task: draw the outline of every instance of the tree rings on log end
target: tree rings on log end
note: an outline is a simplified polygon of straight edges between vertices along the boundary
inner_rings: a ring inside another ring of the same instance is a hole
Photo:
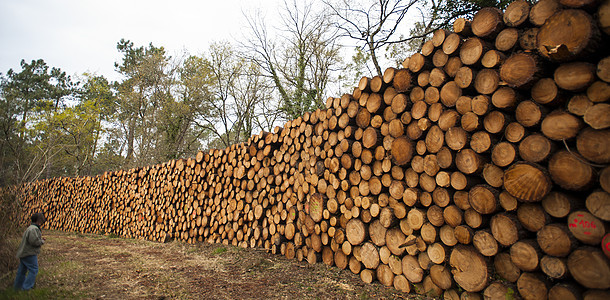
[[[394,140],[391,145],[391,154],[395,163],[400,166],[404,165],[411,161],[413,154],[413,143],[406,136],[402,136],[395,139]]]
[[[550,191],[552,187],[551,181],[546,173],[539,167],[533,164],[523,163],[516,163],[507,170],[504,174],[504,187],[511,195],[525,202],[537,202],[542,200]]]

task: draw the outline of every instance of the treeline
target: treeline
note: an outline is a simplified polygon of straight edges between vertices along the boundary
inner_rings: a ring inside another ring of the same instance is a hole
[[[418,51],[426,35],[439,28],[446,27],[457,17],[470,14],[483,6],[505,6],[504,1],[477,0],[451,1],[412,0],[408,1],[385,0],[354,3],[338,1],[322,1],[318,12],[309,4],[286,1],[279,12],[282,30],[272,31],[262,15],[254,13],[247,17],[249,30],[239,42],[215,42],[204,54],[192,55],[186,52],[172,56],[161,46],[154,45],[140,46],[123,39],[116,44],[122,57],[114,66],[122,79],[113,82],[98,74],[83,74],[75,79],[58,68],[49,66],[44,60],[21,61],[21,70],[9,70],[0,76],[0,186],[59,176],[97,175],[105,171],[145,166],[195,154],[200,149],[222,148],[244,141],[257,131],[270,131],[275,126],[321,107],[328,96],[339,94],[341,86],[352,86],[362,76],[380,75],[380,64],[385,60],[393,61],[396,66],[411,52]],[[421,7],[422,21],[415,22],[407,38],[400,34],[399,26],[407,14]],[[342,44],[346,39],[358,46],[353,57],[346,59]]]

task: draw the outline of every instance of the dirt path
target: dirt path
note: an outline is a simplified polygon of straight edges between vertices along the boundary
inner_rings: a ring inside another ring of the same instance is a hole
[[[42,295],[92,299],[388,299],[407,298],[405,294],[378,284],[366,284],[348,270],[341,270],[321,264],[312,265],[254,249],[245,249],[222,245],[204,243],[193,245],[176,242],[164,244],[146,241],[52,231],[46,230],[44,234],[47,241],[39,258],[40,270],[37,282],[38,293]],[[6,295],[14,277],[14,272],[0,281],[0,293]]]

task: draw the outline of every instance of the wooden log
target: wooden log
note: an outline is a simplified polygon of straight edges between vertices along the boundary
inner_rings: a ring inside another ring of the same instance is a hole
[[[455,33],[450,33],[444,40],[442,46],[442,50],[446,55],[450,55],[456,52],[459,48],[462,42],[462,38],[459,34]]]
[[[501,109],[510,110],[517,106],[517,104],[520,100],[520,95],[513,89],[509,87],[499,87],[493,94],[491,99],[491,103],[496,107]]]
[[[500,282],[496,281],[497,282],[492,282],[485,290],[483,294],[484,299],[505,299],[510,294],[509,289],[506,285]]]
[[[502,30],[504,26],[503,17],[502,11],[496,8],[490,7],[486,7],[479,10],[475,15],[472,21],[471,26],[472,32],[477,36],[483,38],[492,38],[496,35]]]
[[[577,286],[573,284],[558,283],[549,290],[548,299],[551,300],[569,299],[572,300],[582,299],[582,293],[579,288],[575,287]]]
[[[579,203],[573,198],[564,193],[562,193],[555,191],[553,191],[543,198],[542,202],[541,202],[544,209],[547,213],[553,217],[557,218],[561,218],[565,217],[572,211],[580,207]]]
[[[502,278],[510,282],[517,282],[521,274],[520,269],[514,265],[512,261],[509,253],[504,252],[500,253],[494,257],[494,268],[497,274]]]
[[[518,122],[525,127],[530,127],[537,126],[543,118],[543,108],[536,103],[532,101],[521,101],[517,106],[515,112],[515,117]]]
[[[386,286],[392,286],[394,281],[394,277],[395,275],[387,264],[380,264],[376,269],[376,276],[380,283]]]
[[[392,142],[391,153],[393,159],[396,164],[400,166],[404,165],[411,161],[413,154],[413,144],[407,137],[403,136],[397,138]]]
[[[584,120],[591,128],[596,129],[605,129],[610,127],[610,104],[604,103],[600,103],[592,106],[587,109],[584,116]]]
[[[554,81],[560,88],[571,91],[580,91],[584,90],[594,82],[596,78],[595,72],[596,68],[593,64],[585,62],[573,62],[562,64],[554,71]]]
[[[468,20],[464,18],[458,18],[454,21],[453,26],[453,31],[458,34],[460,34],[463,36],[468,36],[472,34],[471,27],[471,22]]]
[[[475,78],[474,85],[476,91],[482,94],[487,95],[491,94],[496,91],[499,85],[500,81],[500,76],[496,70],[490,69],[483,69],[477,73]],[[502,66],[506,65],[506,63]]]
[[[555,153],[551,158],[549,162],[549,173],[554,182],[565,189],[574,190],[582,190],[588,188],[594,179],[593,168],[584,162],[584,159],[577,154],[563,150]]]
[[[602,190],[596,190],[587,197],[586,202],[586,207],[588,211],[596,217],[602,220],[606,221],[610,221],[610,194]]]
[[[497,242],[489,230],[478,230],[474,235],[473,240],[473,244],[476,249],[480,253],[484,256],[489,257],[495,256],[499,252],[499,247]]]
[[[505,246],[509,246],[517,242],[522,235],[521,227],[519,222],[514,216],[504,213],[500,213],[502,214],[497,214],[492,217],[490,223],[491,231],[494,237],[501,245]]]
[[[524,163],[514,163],[504,174],[504,188],[513,196],[523,201],[530,202],[537,202],[542,200],[551,190],[552,184],[548,176],[542,167],[534,164]]]
[[[596,74],[599,78],[605,82],[610,82],[610,56],[601,59],[597,64]],[[606,6],[610,8],[610,5],[604,5]]]
[[[600,27],[601,30],[606,34],[610,34],[610,4],[606,1],[605,1],[599,6],[598,11],[598,16]]]
[[[503,16],[503,20],[506,25],[512,27],[517,27],[525,23],[528,19],[530,10],[530,6],[527,2],[522,0],[518,0],[511,3],[507,6],[504,12]]]
[[[531,10],[530,8],[529,19],[530,23],[537,26],[542,26],[548,18],[552,16],[554,13],[560,9],[560,5],[558,0],[541,0],[532,6]]]
[[[430,277],[433,282],[441,289],[446,290],[450,288],[453,284],[452,274],[449,269],[441,265],[433,265],[430,269]]]
[[[516,88],[527,87],[531,87],[532,84],[539,79],[539,75],[540,69],[536,57],[528,53],[515,53],[508,58],[502,65],[500,69],[500,78],[510,86]]]
[[[568,276],[568,272],[567,263],[565,259],[549,256],[543,256],[540,260],[540,268],[543,273],[547,276],[553,279],[562,279]]]
[[[386,243],[387,248],[390,250],[393,255],[400,256],[405,252],[405,248],[400,246],[405,242],[406,236],[399,227],[395,227],[388,230],[385,237]]]
[[[584,11],[572,9],[568,9],[559,11],[548,18],[541,27],[537,37],[537,47],[540,54],[555,61],[563,61],[578,57],[582,57],[596,50],[598,45],[599,31],[591,16]]]
[[[512,49],[517,45],[519,38],[519,31],[515,28],[505,28],[498,34],[495,40],[494,44],[496,49],[500,51],[508,51]]]
[[[538,163],[546,160],[555,149],[554,145],[549,139],[544,136],[540,134],[531,134],[523,139],[519,144],[519,154],[522,159],[526,161],[534,163]]]
[[[414,283],[420,283],[423,279],[424,271],[421,267],[416,257],[411,255],[405,255],[402,259],[402,268],[404,276],[408,279],[409,282]]]
[[[535,273],[523,272],[517,282],[517,286],[520,296],[524,299],[530,300],[539,299],[546,299],[548,292],[547,283],[543,280],[541,276]]]
[[[560,103],[563,99],[561,94],[558,88],[553,79],[549,78],[542,78],[533,85],[531,89],[531,95],[532,99],[537,103],[542,104],[556,104]]]
[[[490,186],[482,185],[477,185],[472,188],[469,192],[469,201],[472,208],[479,213],[484,214],[490,214],[496,211],[499,207],[498,195],[499,193]]]
[[[568,217],[568,226],[570,231],[575,238],[584,243],[592,245],[598,245],[601,241],[606,233],[605,226],[603,222],[591,214],[587,212],[583,211],[573,211]]]
[[[511,261],[521,270],[527,272],[535,271],[538,267],[539,261],[541,257],[540,252],[538,246],[536,242],[532,240],[522,240],[517,242],[511,246],[510,251]]]
[[[573,278],[584,287],[592,289],[606,289],[610,288],[610,261],[604,256],[600,250],[587,247],[583,247],[572,252],[568,258],[568,268]]]
[[[484,289],[488,283],[488,271],[487,264],[481,255],[471,247],[459,245],[454,247],[451,253],[450,260],[449,262],[454,269],[452,270],[453,278],[460,287],[469,292],[478,292]]]
[[[357,219],[352,219],[347,222],[346,231],[346,235],[347,239],[351,244],[355,246],[359,245],[363,243],[367,237],[368,232],[367,227],[361,220]],[[366,268],[371,268],[370,266]]]
[[[460,49],[460,54],[459,54],[461,61],[464,65],[472,65],[476,64],[480,60],[484,53],[486,53],[490,48],[488,44],[482,40],[475,37],[471,37],[466,40],[462,45]]]

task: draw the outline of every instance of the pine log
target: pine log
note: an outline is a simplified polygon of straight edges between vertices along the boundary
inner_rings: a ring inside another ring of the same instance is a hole
[[[512,261],[509,253],[504,252],[497,254],[494,258],[494,268],[498,275],[502,278],[510,282],[517,282],[521,274],[520,269],[514,265]]]
[[[551,190],[552,184],[549,177],[543,169],[543,168],[535,164],[523,163],[514,163],[504,174],[504,188],[513,196],[523,201],[530,202],[537,202],[542,200]]]
[[[550,218],[545,212],[541,205],[537,203],[523,203],[517,210],[517,215],[518,219],[524,228],[532,232],[537,232],[549,222],[550,222]]]
[[[529,17],[529,21],[534,25],[538,26],[542,26],[548,18],[552,16],[554,13],[560,9],[559,0],[541,0],[533,5],[530,10]]]
[[[523,272],[517,282],[518,291],[520,296],[525,300],[546,299],[548,292],[547,284],[542,278],[539,274],[533,273]]]
[[[528,20],[530,9],[530,4],[523,0],[519,0],[511,3],[506,7],[503,17],[503,20],[506,25],[512,27],[517,27],[523,24]]]
[[[598,245],[601,241],[606,233],[605,226],[603,222],[591,214],[587,212],[583,211],[574,211],[569,215],[567,220],[570,231],[575,238],[584,243],[592,245]]]
[[[599,103],[587,108],[584,116],[584,120],[591,128],[598,129],[605,129],[610,127],[610,104],[604,103]]]
[[[417,258],[411,255],[405,255],[402,259],[402,267],[403,273],[410,283],[420,283],[423,279],[424,271],[420,266]]]
[[[503,17],[502,11],[496,8],[490,7],[486,7],[479,10],[475,15],[472,21],[471,25],[472,31],[476,36],[484,38],[492,38],[496,35],[502,30],[504,26]]]
[[[553,181],[563,188],[570,190],[583,190],[589,187],[592,183],[594,179],[594,170],[589,164],[585,163],[584,159],[577,154],[563,150],[557,152],[550,158],[548,170]]]
[[[475,76],[474,86],[477,92],[486,95],[491,94],[496,91],[499,85],[500,80],[500,76],[496,70],[490,69],[483,69],[477,73],[476,78]],[[506,65],[506,61],[503,65]],[[526,68],[523,65],[522,68]]]
[[[403,136],[397,138],[392,142],[391,153],[393,159],[396,164],[400,166],[404,165],[411,161],[413,154],[413,144],[407,137]]]
[[[576,281],[585,287],[592,289],[606,289],[610,288],[610,261],[602,253],[602,251],[587,247],[583,247],[572,252],[568,258],[568,268],[571,274]]]
[[[453,31],[458,34],[460,34],[463,36],[468,36],[472,34],[471,27],[471,22],[468,20],[464,18],[458,18],[454,21],[453,26]]]
[[[560,88],[571,91],[579,91],[584,90],[595,81],[596,77],[595,72],[595,65],[585,62],[574,62],[562,64],[554,71],[554,79],[556,83]]]
[[[347,239],[351,244],[355,246],[359,245],[363,243],[367,237],[368,230],[366,226],[363,222],[358,219],[352,219],[347,223],[346,230],[346,235]],[[370,266],[366,268],[371,268]]]
[[[477,251],[483,255],[489,257],[494,256],[499,252],[499,247],[497,242],[489,230],[480,230],[475,233],[473,240],[473,244]]]
[[[544,209],[547,213],[553,217],[557,218],[561,218],[565,217],[572,211],[580,207],[580,203],[572,197],[567,195],[567,194],[556,191],[551,191],[542,201],[542,205]]]
[[[475,37],[471,37],[464,42],[460,48],[460,54],[459,54],[461,61],[464,65],[473,65],[477,63],[481,58],[490,48],[488,44],[484,41],[480,39]]]
[[[575,300],[582,299],[582,293],[579,288],[578,288],[573,284],[558,283],[552,287],[549,291],[548,298],[550,300],[560,300],[564,299],[569,300]]]
[[[517,45],[519,38],[519,31],[515,28],[505,28],[498,34],[495,40],[494,44],[496,49],[500,51],[508,51],[512,49]]]
[[[599,30],[590,15],[584,11],[573,9],[568,9],[559,11],[548,18],[542,26],[537,37],[537,46],[539,53],[546,57],[556,61],[563,61],[584,56],[596,50],[600,36]]]
[[[549,139],[544,136],[540,134],[533,134],[524,138],[519,144],[519,154],[521,158],[529,162],[536,163],[542,162],[547,159],[554,150],[554,145]]]
[[[452,270],[453,277],[457,284],[465,290],[469,292],[478,292],[484,289],[488,283],[488,271],[487,264],[481,255],[476,252],[472,247],[459,245],[454,247],[450,257],[450,263],[453,269]]]
[[[515,53],[508,58],[502,65],[500,69],[500,78],[508,84],[509,86],[517,88],[526,87],[530,87],[539,77],[540,68],[537,61],[536,57],[528,53]]]
[[[492,217],[490,223],[491,231],[494,237],[501,245],[505,246],[509,246],[517,242],[522,234],[519,223],[514,216],[504,213],[500,214],[497,214]]]
[[[587,197],[586,202],[586,207],[588,211],[598,218],[605,221],[610,221],[610,194],[602,190],[596,190]]]
[[[565,259],[549,256],[543,256],[540,261],[540,268],[543,273],[549,277],[553,279],[561,279],[566,278],[568,274],[567,262]]]
[[[530,272],[535,270],[538,268],[538,264],[541,257],[539,250],[535,241],[529,240],[522,240],[517,242],[511,246],[510,251],[511,261],[521,270],[526,272]]]

